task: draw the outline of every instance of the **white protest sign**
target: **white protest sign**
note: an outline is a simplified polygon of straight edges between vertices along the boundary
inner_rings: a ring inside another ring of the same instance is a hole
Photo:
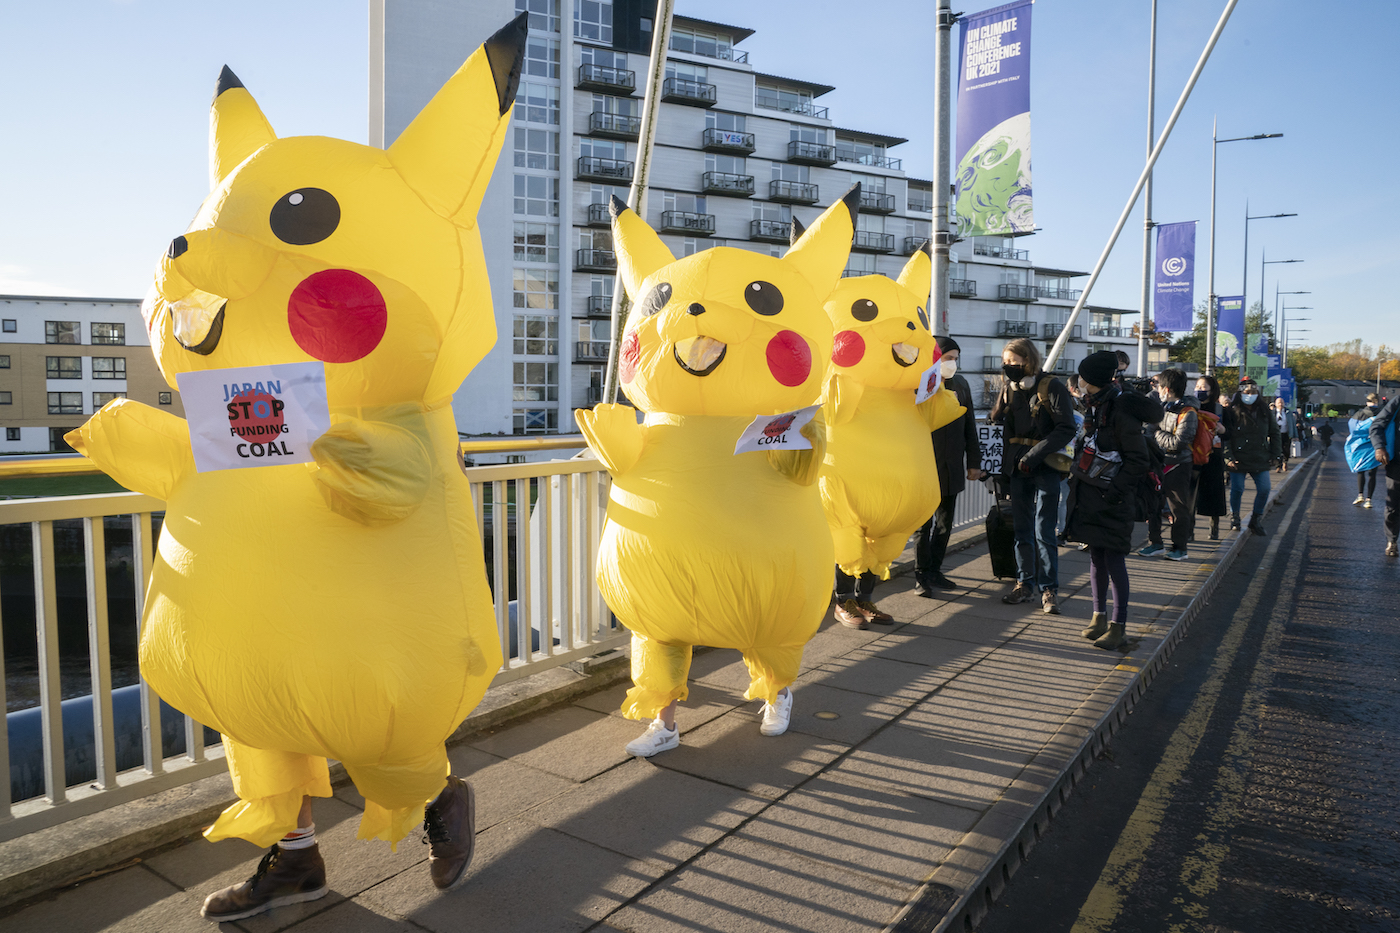
[[[814,417],[820,406],[810,406],[796,411],[756,418],[745,430],[736,444],[735,454],[779,449],[794,450],[812,449],[812,445],[800,432]]]
[[[933,365],[922,374],[920,384],[916,392],[915,400],[916,404],[920,404],[937,392],[943,380],[941,369],[941,363],[940,359],[935,359]]]
[[[312,462],[311,443],[330,428],[324,365],[321,361],[179,373],[177,379],[187,418],[195,461],[198,472]]]

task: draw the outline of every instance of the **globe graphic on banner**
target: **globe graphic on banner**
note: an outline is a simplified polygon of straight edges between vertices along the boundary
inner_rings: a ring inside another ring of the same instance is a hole
[[[956,207],[959,236],[990,235],[1006,235],[1033,230],[1030,145],[1030,112],[1025,112],[1012,117],[994,127],[969,148],[958,166]]]
[[[1216,336],[1216,365],[1237,367],[1243,361],[1237,336],[1233,333],[1226,331],[1219,331]]]

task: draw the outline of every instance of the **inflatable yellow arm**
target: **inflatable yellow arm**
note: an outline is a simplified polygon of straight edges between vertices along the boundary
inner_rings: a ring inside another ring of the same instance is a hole
[[[827,381],[822,414],[827,424],[837,426],[849,423],[855,416],[865,389],[864,384],[837,372],[832,372]]]
[[[423,440],[398,425],[347,418],[335,424],[311,445],[316,463],[311,474],[331,510],[367,526],[383,525],[401,520],[411,514],[425,498],[432,478],[433,464]]]
[[[614,477],[629,471],[638,461],[644,445],[644,433],[641,425],[637,423],[635,410],[628,406],[620,404],[598,404],[591,410],[577,409],[575,413],[576,420],[590,447]]]
[[[802,428],[801,434],[811,442],[812,448],[808,450],[782,450],[765,452],[769,463],[777,472],[800,486],[810,486],[817,481],[825,454],[826,440],[826,429],[822,411],[818,411],[812,421]]]
[[[958,403],[956,395],[945,387],[940,387],[936,393],[917,407],[923,416],[931,431],[942,427],[954,421],[968,410]]]
[[[71,445],[124,487],[159,499],[168,499],[174,487],[194,466],[187,423],[174,415],[128,399],[117,399],[107,404],[81,427],[64,436]]]

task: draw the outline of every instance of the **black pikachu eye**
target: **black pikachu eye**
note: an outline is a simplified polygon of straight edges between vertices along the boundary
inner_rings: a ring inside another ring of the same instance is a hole
[[[851,311],[852,316],[858,321],[867,322],[874,320],[878,314],[878,306],[872,301],[868,299],[859,299],[852,304]]]
[[[672,295],[672,287],[667,283],[660,283],[652,288],[638,308],[639,313],[643,316],[651,316],[662,310],[669,301]]]
[[[930,329],[930,324],[928,316],[924,308],[920,307],[916,307],[917,314],[918,318],[926,330]]]
[[[752,310],[762,315],[769,316],[775,315],[782,311],[784,302],[782,294],[777,287],[770,283],[761,281],[755,281],[746,286],[744,290],[745,301]]]
[[[279,240],[291,245],[308,245],[320,242],[329,237],[338,227],[341,214],[338,202],[329,192],[318,188],[301,188],[288,193],[278,200],[270,212],[269,221],[272,232]]]

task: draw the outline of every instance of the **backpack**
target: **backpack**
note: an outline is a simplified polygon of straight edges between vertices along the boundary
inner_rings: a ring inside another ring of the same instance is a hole
[[[1213,449],[1215,425],[1219,423],[1219,417],[1213,414],[1202,410],[1197,412],[1198,422],[1197,431],[1192,443],[1192,461],[1196,466],[1207,464]]]
[[[1071,440],[1065,447],[1058,451],[1046,455],[1044,463],[1048,466],[1063,474],[1068,475],[1073,464],[1075,439]],[[1033,417],[1038,417],[1040,412],[1049,404],[1050,392],[1049,384],[1054,377],[1043,373],[1037,381],[1035,389],[1036,395],[1031,404],[1031,410]]]

